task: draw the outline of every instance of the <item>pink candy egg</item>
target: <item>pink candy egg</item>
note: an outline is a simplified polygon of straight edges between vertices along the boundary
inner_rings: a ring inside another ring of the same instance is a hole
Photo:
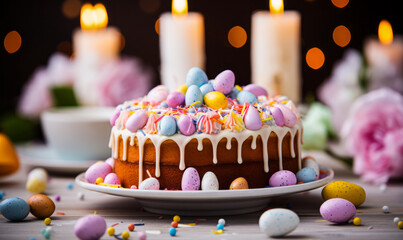
[[[100,239],[104,234],[106,230],[107,224],[106,226],[106,221],[101,216],[97,215],[87,215],[77,220],[74,227],[74,232],[77,237],[82,240],[89,240]]]
[[[166,86],[160,85],[159,85],[150,90],[150,91],[147,95],[148,100],[156,102],[161,102],[167,99],[168,93],[169,95],[169,90]]]
[[[234,73],[230,70],[225,70],[216,76],[216,77],[213,84],[214,90],[220,92],[224,94],[227,94],[231,92],[231,91],[234,87],[235,81],[235,77]]]
[[[118,177],[115,173],[110,173],[104,178],[104,182],[105,184],[116,185],[121,185],[120,181]]]
[[[114,126],[116,121],[120,115],[121,111],[122,110],[118,107],[117,107],[112,115],[110,119],[110,122],[111,126]]]
[[[296,115],[288,108],[283,105],[279,104],[277,107],[280,109],[284,117],[284,125],[291,128],[296,124],[298,120]]]
[[[284,126],[284,122],[285,122],[283,114],[281,110],[277,107],[274,107],[270,109],[271,114],[273,117],[277,126]]]
[[[354,205],[354,204],[347,200],[340,198],[333,198],[326,201],[321,205],[320,209],[320,213],[322,217],[326,220],[330,222],[337,223],[344,223],[348,221],[354,217],[356,213],[356,209]]]
[[[179,129],[182,134],[187,136],[192,135],[195,131],[196,130],[195,126],[191,117],[187,115],[182,115],[177,122],[178,126]]]
[[[148,118],[148,116],[145,110],[138,110],[129,117],[125,125],[125,126],[128,130],[132,132],[136,132],[137,130],[142,128],[146,125]]]
[[[258,85],[254,84],[249,84],[242,89],[245,90],[246,90],[252,93],[257,97],[262,96],[268,96],[268,94],[266,90],[262,87]]]
[[[276,172],[270,177],[269,181],[269,185],[272,187],[276,187],[285,186],[294,185],[297,183],[297,179],[295,174],[293,172],[286,170],[281,170]]]
[[[112,168],[113,170],[114,166],[114,159],[112,158],[108,158],[109,159],[105,160],[105,163],[109,164]]]
[[[167,100],[166,101],[169,107],[175,107],[180,106],[185,104],[185,95],[183,93],[179,92],[172,92],[167,96]]]
[[[85,178],[87,182],[91,183],[95,183],[97,178],[100,178],[98,177],[105,179],[106,175],[107,175],[112,172],[112,168],[108,163],[102,162],[97,162],[89,167],[85,173]]]
[[[141,182],[138,189],[141,190],[158,190],[160,189],[160,185],[158,180],[155,178],[151,177],[146,179]]]
[[[191,167],[188,167],[184,172],[182,178],[181,187],[183,191],[199,190],[200,184],[200,178],[198,172],[195,168]]]
[[[262,121],[258,110],[253,106],[250,105],[245,114],[243,120],[246,128],[250,130],[258,130],[260,129],[262,125]]]

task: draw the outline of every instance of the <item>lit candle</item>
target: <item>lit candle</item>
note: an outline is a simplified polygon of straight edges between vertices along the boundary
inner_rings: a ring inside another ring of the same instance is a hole
[[[187,0],[172,0],[172,13],[163,13],[159,21],[160,27],[160,42],[161,64],[161,76],[162,84],[167,85],[172,92],[179,86],[186,82],[186,74],[191,67],[197,67],[204,68],[205,62],[204,31],[204,21],[203,16],[199,13],[192,12],[188,13]]]
[[[259,11],[253,14],[252,19],[251,54],[252,82],[266,88],[270,95],[277,94],[285,95],[298,104],[300,100],[301,77],[300,72],[300,14],[295,11],[284,11],[282,0],[270,0],[270,11]]]
[[[378,32],[378,36],[379,40],[374,37],[369,38],[365,43],[364,52],[369,64],[370,68],[371,79],[375,82],[379,80],[380,84],[387,85],[394,88],[400,88],[395,90],[403,91],[403,83],[398,84],[400,86],[391,86],[385,81],[392,80],[396,77],[402,77],[403,73],[402,67],[403,65],[403,36],[396,36],[394,39],[392,27],[388,21],[382,20],[379,25]],[[400,81],[396,81],[396,83],[402,82]]]
[[[81,29],[75,31],[73,38],[74,54],[74,62],[76,70],[76,80],[74,83],[74,90],[81,104],[86,105],[97,105],[99,102],[99,96],[97,95],[97,91],[87,91],[97,86],[97,79],[96,75],[100,68],[107,62],[115,60],[119,57],[121,34],[115,27],[107,27],[108,21],[108,17],[104,4],[99,3],[93,6],[90,4],[84,4],[81,9],[81,16],[80,20],[81,24]]]

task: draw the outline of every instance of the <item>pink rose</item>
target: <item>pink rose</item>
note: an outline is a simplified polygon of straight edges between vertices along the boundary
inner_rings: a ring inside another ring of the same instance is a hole
[[[145,96],[150,89],[152,84],[152,74],[151,70],[142,65],[137,59],[131,58],[124,59],[108,63],[98,74],[99,78],[98,77],[99,84],[97,88],[99,95],[99,105],[108,106],[116,106],[124,102],[124,101],[140,97]]]
[[[347,146],[354,157],[354,164],[353,169],[356,174],[360,174],[364,180],[378,184],[385,183],[391,178],[403,177],[403,96],[393,90],[383,88],[368,93],[358,98],[351,107],[350,113],[343,126],[342,134],[346,141]]]

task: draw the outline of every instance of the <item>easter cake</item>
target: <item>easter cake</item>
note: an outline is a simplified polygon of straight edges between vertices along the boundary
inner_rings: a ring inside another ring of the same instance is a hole
[[[268,96],[267,91],[259,86],[252,84],[242,87],[235,85],[235,76],[231,70],[222,71],[214,80],[209,81],[205,73],[199,68],[191,68],[188,73],[186,83],[175,92],[170,93],[167,87],[161,85],[154,88],[143,98],[127,101],[118,106],[111,119],[112,128],[109,145],[114,161],[114,170],[123,187],[137,186],[150,175],[158,179],[161,189],[181,189],[182,176],[186,168],[193,167],[202,178],[208,172],[212,172],[218,181],[220,189],[228,189],[233,180],[243,176],[250,188],[267,187],[271,175],[280,170],[288,170],[295,173],[301,168],[301,156],[302,126],[299,114],[292,101],[284,96]]]

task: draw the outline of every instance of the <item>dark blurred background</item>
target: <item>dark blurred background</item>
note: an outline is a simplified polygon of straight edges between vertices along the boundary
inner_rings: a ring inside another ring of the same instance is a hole
[[[152,67],[156,77],[153,84],[157,85],[159,81],[159,38],[154,27],[156,21],[163,12],[171,11],[171,0],[136,0],[82,1],[78,0],[38,1],[5,0],[1,2],[0,15],[0,35],[3,43],[7,33],[14,30],[21,34],[22,44],[18,51],[11,54],[7,52],[2,44],[0,52],[1,61],[0,80],[0,113],[14,111],[21,93],[23,86],[37,67],[46,65],[50,56],[56,51],[62,52],[68,55],[72,55],[72,32],[80,26],[79,12],[82,3],[89,2],[93,4],[100,2],[105,5],[109,16],[109,26],[115,26],[120,29],[125,39],[125,45],[122,51],[123,55],[135,56],[142,59],[144,63]],[[300,12],[302,21],[301,38],[301,64],[303,84],[303,98],[314,96],[317,88],[330,74],[333,64],[339,59],[347,48],[362,49],[364,40],[371,35],[376,36],[379,22],[383,19],[387,19],[391,23],[395,35],[403,32],[401,9],[396,1],[363,1],[341,1],[349,3],[343,8],[337,8],[331,0],[285,0],[285,10],[295,10]],[[250,49],[251,17],[252,13],[257,10],[268,10],[269,0],[221,0],[217,1],[209,0],[188,0],[189,10],[202,13],[205,19],[206,53],[207,64],[206,68],[208,76],[215,76],[224,69],[231,69],[236,73],[237,83],[244,85],[250,82]],[[246,30],[248,37],[246,44],[239,48],[232,47],[228,41],[228,31],[233,27],[238,25]],[[307,51],[315,46],[322,50],[325,56],[325,63],[321,68],[314,70],[307,65],[305,58]],[[347,46],[343,47],[336,45],[332,38],[333,29],[342,24],[348,28],[351,34],[351,40]]]

